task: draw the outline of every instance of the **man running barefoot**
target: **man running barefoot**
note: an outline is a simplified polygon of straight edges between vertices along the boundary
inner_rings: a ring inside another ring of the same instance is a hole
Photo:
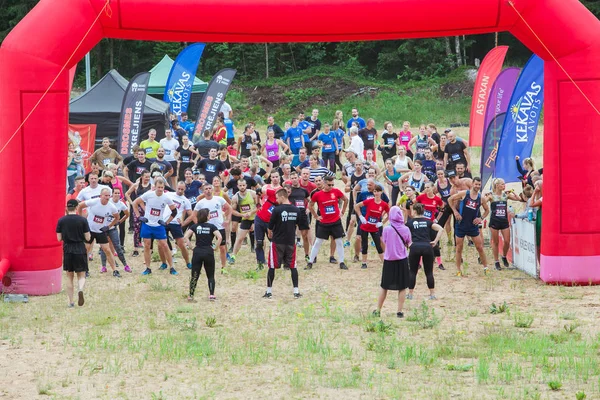
[[[290,269],[292,278],[294,298],[297,299],[303,296],[299,293],[298,282],[298,275],[296,259],[296,248],[295,237],[296,227],[299,227],[306,215],[302,210],[295,206],[290,204],[288,197],[288,193],[286,189],[279,189],[276,194],[277,201],[278,205],[274,208],[268,227],[268,236],[271,241],[271,247],[269,253],[269,268],[267,276],[267,287],[266,292],[262,297],[269,299],[272,297],[272,286],[275,275],[275,269],[279,269],[283,263],[285,269]]]
[[[80,202],[78,208],[78,214],[87,207],[88,211],[87,218],[91,233],[91,237],[86,246],[89,253],[95,240],[98,243],[105,254],[108,262],[113,272],[113,277],[120,277],[119,271],[117,270],[113,254],[110,249],[107,232],[118,224],[120,219],[118,210],[110,200],[111,194],[111,189],[105,188],[101,190],[100,198]],[[112,222],[110,219],[112,216]]]
[[[78,200],[72,199],[67,202],[67,214],[59,219],[56,229],[57,236],[57,240],[63,242],[63,270],[67,272],[67,294],[70,308],[74,307],[73,297],[74,293],[74,276],[77,275],[78,287],[78,306],[84,306],[84,297],[83,292],[88,265],[87,252],[85,243],[91,240],[91,236],[88,222],[84,217],[77,215]]]
[[[165,194],[165,181],[161,176],[154,179],[155,190],[146,192],[135,200],[133,204],[133,210],[137,217],[142,223],[140,236],[144,241],[144,258],[146,269],[142,274],[147,275],[153,273],[150,267],[151,263],[151,240],[154,239],[158,242],[158,251],[164,255],[166,263],[161,266],[161,270],[170,267],[170,275],[178,275],[178,272],[173,268],[172,255],[168,248],[166,227],[173,219],[177,214],[177,209],[172,199]],[[171,214],[166,221],[162,219],[163,213],[167,207],[171,210]],[[145,212],[143,217],[140,217],[139,208],[143,202],[145,205]]]
[[[456,259],[457,275],[462,277],[462,269],[461,271],[463,245],[465,236],[469,236],[474,243],[479,255],[484,268],[484,273],[488,273],[487,261],[483,246],[483,240],[480,234],[479,226],[489,213],[489,208],[487,202],[482,203],[480,191],[481,189],[481,179],[477,177],[473,179],[473,186],[471,190],[464,190],[452,195],[449,199],[449,204],[452,209],[456,220],[455,228],[456,244]],[[478,217],[480,206],[484,207],[484,216]]]
[[[188,251],[185,244],[184,238],[183,227],[193,222],[193,217],[192,208],[190,200],[185,197],[186,183],[180,180],[177,185],[176,192],[170,192],[166,194],[173,202],[177,211],[177,215],[172,220],[166,227],[168,233],[170,232],[177,245],[181,251],[182,256],[186,263],[187,269],[192,269],[192,265]]]
[[[334,177],[327,176],[322,190],[313,193],[308,207],[314,219],[319,222],[316,228],[316,239],[310,254],[310,259],[306,267],[308,270],[312,269],[313,264],[323,242],[331,236],[335,239],[336,247],[338,255],[340,269],[347,269],[344,259],[344,251],[342,239],[344,235],[344,230],[341,221],[341,216],[345,214],[348,203],[347,197],[338,189],[334,187]],[[316,213],[313,206],[315,203],[319,206],[320,216]],[[343,203],[342,210],[340,214],[339,203],[340,199]]]

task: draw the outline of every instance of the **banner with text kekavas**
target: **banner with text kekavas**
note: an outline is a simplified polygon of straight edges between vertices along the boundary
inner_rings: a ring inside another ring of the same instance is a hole
[[[205,44],[197,43],[187,47],[180,52],[173,64],[168,77],[163,98],[164,101],[170,105],[170,112],[176,115],[181,121],[181,113],[187,112],[190,100],[196,72],[205,46]]]
[[[193,140],[197,141],[207,129],[211,131],[217,119],[217,116],[225,100],[226,95],[233,79],[237,71],[233,69],[223,69],[213,77],[208,86],[198,111],[197,118],[194,130]]]
[[[485,57],[479,69],[474,88],[470,118],[469,146],[481,146],[485,128],[484,123],[490,90],[497,77],[501,71],[505,56],[509,46],[498,46],[491,50]]]
[[[125,92],[122,104],[117,143],[118,151],[121,156],[132,154],[134,146],[138,143],[141,132],[143,115],[150,76],[150,72],[144,72],[136,75],[132,78]]]
[[[518,80],[512,96],[499,143],[494,176],[503,179],[507,182],[518,182],[519,172],[516,166],[515,155],[523,159],[531,156],[539,120],[542,110],[544,95],[544,61],[534,54],[526,64]]]

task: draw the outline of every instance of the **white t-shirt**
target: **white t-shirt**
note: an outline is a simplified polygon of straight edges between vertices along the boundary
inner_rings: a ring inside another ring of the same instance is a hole
[[[225,118],[229,118],[229,114],[232,110],[231,106],[226,102],[223,102],[223,104],[221,107],[220,112],[222,112],[223,113]]]
[[[145,212],[144,217],[148,219],[148,226],[156,227],[160,225],[158,221],[162,219],[162,216],[166,208],[171,208],[169,206],[174,204],[172,199],[168,197],[165,191],[161,196],[157,196],[155,191],[150,191],[143,194],[141,198],[145,203]]]
[[[218,196],[213,196],[210,201],[205,198],[196,203],[196,206],[194,207],[194,211],[198,211],[206,207],[209,211],[208,222],[216,226],[218,230],[223,229],[224,214],[223,207],[226,202],[222,197]]]
[[[110,203],[114,205],[117,209],[118,214],[119,213],[128,209],[128,206],[121,200],[114,202],[112,198],[111,198],[109,202]],[[109,224],[112,222],[113,218],[112,214],[111,216],[107,217],[108,219]],[[117,228],[112,228],[115,229]]]
[[[113,218],[113,214],[118,213],[117,207],[115,205],[110,199],[106,205],[101,204],[101,199],[97,198],[96,199],[92,199],[86,202],[88,213],[87,218],[90,229],[91,232],[100,233],[102,227],[107,226],[112,222]]]
[[[182,216],[183,212],[188,210],[192,210],[191,202],[184,196],[179,196],[174,192],[170,192],[166,195],[173,200],[173,204],[174,203],[177,210],[177,214],[175,218],[172,219],[171,224],[176,224],[180,225],[183,221]],[[165,210],[165,213],[162,218],[166,221],[169,217],[171,213],[169,208],[169,211]]]
[[[179,147],[179,143],[176,139],[172,138],[171,140],[166,139],[168,138],[164,138],[159,141],[161,147],[165,149],[165,153],[164,160],[167,161],[171,162],[172,161],[176,161],[174,157],[175,150]]]
[[[77,197],[77,200],[81,202],[82,201],[86,201],[100,197],[102,189],[106,188],[110,190],[112,196],[112,191],[109,186],[98,184],[96,188],[92,188],[89,186],[80,191],[80,192]]]

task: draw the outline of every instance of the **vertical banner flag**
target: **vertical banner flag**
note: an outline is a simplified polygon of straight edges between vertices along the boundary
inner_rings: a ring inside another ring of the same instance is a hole
[[[474,88],[470,118],[470,123],[469,146],[481,146],[485,127],[484,122],[491,87],[501,71],[505,56],[509,46],[498,46],[491,50],[485,57],[479,69]]]
[[[83,166],[86,173],[91,171],[91,165],[89,159],[94,152],[95,148],[95,143],[97,124],[68,124],[69,135],[73,141],[76,147],[76,161],[82,160]]]
[[[505,115],[500,118],[500,115],[505,114],[508,109],[510,99],[514,90],[515,86],[520,70],[519,68],[508,68],[501,72],[492,86],[486,111],[485,124],[486,129],[483,141],[482,148],[481,165],[480,174],[483,188],[493,174],[498,147],[498,143],[503,126]]]
[[[196,124],[194,128],[194,138],[202,137],[204,130],[212,130],[217,118],[217,116],[225,100],[226,95],[233,79],[237,71],[233,69],[223,69],[213,77],[208,86],[206,92],[198,110]]]
[[[169,74],[163,97],[164,102],[169,103],[171,113],[176,115],[181,122],[181,113],[187,112],[197,69],[205,46],[203,43],[197,43],[187,47],[181,51],[174,62]]]
[[[132,154],[134,146],[138,143],[141,132],[143,115],[150,76],[150,72],[144,72],[136,75],[132,78],[125,92],[122,104],[117,142],[119,154],[123,156]]]
[[[526,64],[518,80],[510,102],[509,111],[506,117],[499,144],[494,176],[503,179],[507,182],[518,182],[519,172],[516,166],[515,156],[519,156],[521,160],[531,156],[540,115],[542,110],[544,95],[544,64],[542,59],[534,54]]]

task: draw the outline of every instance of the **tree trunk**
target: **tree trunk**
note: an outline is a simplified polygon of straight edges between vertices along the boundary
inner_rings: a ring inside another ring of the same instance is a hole
[[[265,43],[265,66],[266,64],[265,71],[265,78],[268,79],[269,79],[269,58],[268,43]]]
[[[292,66],[293,72],[296,73],[297,71],[297,69],[294,54],[293,49],[291,44],[288,44],[291,54]]]
[[[495,47],[498,47],[498,32],[495,32]]]
[[[450,41],[449,37],[444,37],[445,47],[445,53],[447,57],[451,56],[452,53]]]
[[[463,34],[463,65],[467,65],[466,47],[465,43],[466,39],[466,38],[465,34],[464,36]]]
[[[455,36],[455,47],[457,59],[457,65],[459,68],[462,64],[462,59],[460,42],[460,38],[459,36]]]
[[[114,40],[112,39],[106,39],[108,40],[109,50],[109,63],[111,71],[113,68],[114,70]]]

